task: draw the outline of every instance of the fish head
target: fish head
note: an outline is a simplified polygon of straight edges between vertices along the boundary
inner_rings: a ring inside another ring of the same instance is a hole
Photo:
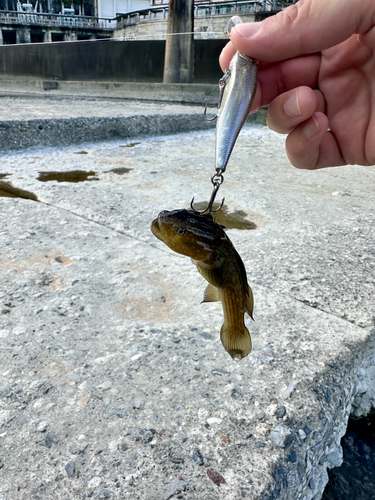
[[[219,242],[222,238],[226,239],[226,235],[220,225],[216,223],[211,215],[202,215],[198,212],[184,209],[169,211],[162,211],[152,223],[151,230],[153,234],[175,252],[189,257],[197,261],[201,261],[209,259],[214,252]]]

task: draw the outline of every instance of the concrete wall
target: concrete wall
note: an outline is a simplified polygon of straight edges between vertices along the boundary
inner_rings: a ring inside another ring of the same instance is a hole
[[[68,80],[80,80],[142,82],[162,82],[163,73],[165,41],[128,41],[96,40],[91,41],[13,45],[0,46],[0,78],[27,76],[47,79]],[[216,83],[222,75],[218,62],[219,53],[227,41],[223,40],[195,40],[195,83]]]

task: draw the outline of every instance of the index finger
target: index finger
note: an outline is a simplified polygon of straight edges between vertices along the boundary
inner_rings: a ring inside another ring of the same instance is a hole
[[[272,65],[260,63],[258,79],[258,86],[260,89],[260,95],[257,100],[257,107],[261,107],[267,105],[271,102],[278,96],[292,89],[303,86],[307,86],[313,89],[318,88],[319,74],[321,56],[318,54],[314,54],[283,61]]]
[[[260,61],[258,77],[259,80],[258,89],[252,109],[253,112],[258,108],[267,105],[278,96],[289,90],[302,86],[308,86],[313,89],[318,88],[318,82],[321,56],[318,53],[274,63]],[[227,69],[232,58],[237,50],[230,41],[223,49],[220,58],[220,65],[223,70]]]

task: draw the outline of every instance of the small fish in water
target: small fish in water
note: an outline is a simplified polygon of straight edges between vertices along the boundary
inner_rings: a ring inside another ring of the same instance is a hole
[[[224,315],[224,322],[220,333],[223,346],[232,357],[241,359],[249,354],[252,347],[250,334],[244,323],[244,313],[247,312],[252,318],[253,310],[253,296],[252,291],[247,281],[246,271],[242,260],[221,225],[217,224],[210,214],[201,214],[191,210],[181,209],[170,211],[162,211],[152,223],[151,230],[153,234],[175,252],[192,258],[200,273],[209,283],[205,291],[203,302],[221,301]]]

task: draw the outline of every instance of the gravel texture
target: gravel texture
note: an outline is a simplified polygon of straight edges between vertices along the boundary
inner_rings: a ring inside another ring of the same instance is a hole
[[[0,197],[1,230],[0,235],[0,358],[0,500],[109,498],[153,500],[182,499],[222,500],[253,499],[319,499],[328,480],[327,469],[342,463],[341,441],[350,412],[366,413],[373,403],[371,379],[374,362],[374,193],[375,169],[354,166],[315,172],[295,171],[284,156],[283,139],[259,126],[246,126],[233,153],[220,194],[225,195],[227,215],[253,223],[255,230],[228,229],[231,239],[242,257],[255,295],[255,321],[246,320],[253,339],[253,352],[241,362],[232,361],[218,339],[223,315],[219,304],[200,304],[205,284],[189,260],[171,252],[149,232],[150,223],[160,210],[188,206],[193,195],[198,202],[208,199],[211,191],[209,179],[214,169],[214,131],[208,131],[98,143],[3,152],[1,159],[2,192],[16,188],[35,195],[36,199]],[[41,173],[78,171],[92,172],[83,182],[40,181]]]

